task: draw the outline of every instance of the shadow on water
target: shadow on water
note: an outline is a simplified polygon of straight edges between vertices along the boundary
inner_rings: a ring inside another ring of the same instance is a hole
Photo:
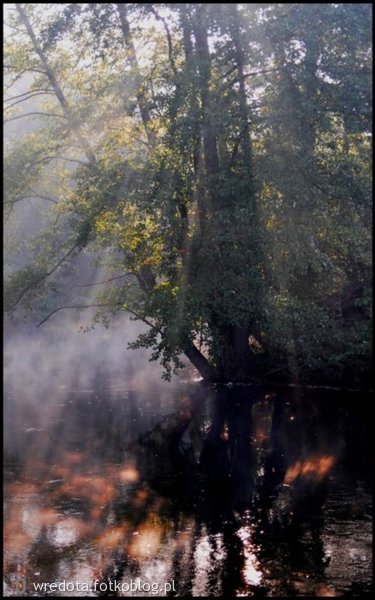
[[[68,389],[45,428],[29,427],[26,414],[20,419],[14,435],[23,434],[23,443],[16,444],[17,451],[6,454],[5,485],[5,594],[15,595],[18,580],[28,584],[22,595],[140,596],[145,595],[206,596],[353,596],[370,593],[372,582],[371,529],[371,435],[366,415],[367,395],[294,389],[280,391],[250,386],[221,386],[209,390],[198,384],[181,384],[166,403],[161,391],[112,390],[103,373],[98,372],[92,389]],[[47,583],[57,583],[58,589],[34,588]]]

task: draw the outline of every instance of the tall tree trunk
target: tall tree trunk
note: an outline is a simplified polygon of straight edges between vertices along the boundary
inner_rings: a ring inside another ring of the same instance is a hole
[[[150,111],[142,82],[142,78],[130,28],[127,16],[126,4],[117,4],[118,13],[120,18],[121,28],[128,51],[128,57],[135,76],[137,90],[136,95],[142,121],[149,143],[151,147],[155,146],[157,140],[155,135],[150,126],[151,122]],[[183,351],[186,356],[199,372],[206,381],[215,381],[217,377],[215,370],[211,367],[205,356],[201,353],[191,340],[184,347]],[[143,265],[139,272],[143,290],[147,293],[152,292],[156,282],[155,278],[149,265]],[[176,122],[179,99],[180,85],[177,80],[175,67],[173,64],[173,69],[176,80],[176,97],[171,116],[171,132],[173,138],[173,133],[177,126]],[[181,204],[178,207],[185,230],[184,240],[184,246],[187,238],[188,220],[187,207]],[[189,36],[186,15],[185,16],[185,27],[184,31],[185,41],[185,53],[189,54],[188,41]],[[171,53],[170,45],[169,49]]]
[[[117,4],[117,8],[119,16],[121,29],[128,52],[128,58],[134,74],[136,87],[136,96],[139,109],[141,114],[141,118],[148,141],[151,147],[155,146],[157,140],[154,132],[151,127],[151,117],[147,99],[145,94],[144,87],[132,35],[128,21],[126,4]],[[152,292],[156,281],[150,265],[144,264],[139,271],[139,277],[142,289],[146,292]]]
[[[205,180],[205,186],[208,191],[209,207],[205,217],[212,221],[217,220],[218,232],[223,228],[223,240],[226,236],[227,227],[232,228],[231,222],[224,226],[220,218],[220,211],[225,207],[230,210],[229,198],[223,196],[222,190],[218,188],[218,181],[221,167],[219,162],[218,143],[213,117],[214,109],[210,90],[211,78],[211,59],[209,51],[207,20],[207,5],[198,5],[192,20],[197,62],[199,93],[203,117],[203,137],[204,163],[206,175]],[[223,381],[243,381],[247,379],[252,371],[252,355],[249,345],[249,327],[244,324],[231,324],[223,322],[222,316],[212,309],[209,321],[212,334],[218,340],[215,360],[219,379]],[[244,81],[244,61],[239,32],[238,16],[235,11],[232,15],[232,37],[235,48],[237,73],[240,81],[240,116],[242,127],[240,143],[243,149],[244,175],[246,182],[246,195],[255,213],[255,205],[252,168],[252,157],[245,86]],[[218,242],[221,255],[225,257],[226,247],[225,242],[221,242],[218,235]],[[204,235],[206,223],[203,223],[201,229]]]
[[[128,21],[126,4],[117,4],[118,13],[119,15],[121,28],[126,46],[128,50],[128,56],[130,64],[133,70],[136,87],[136,96],[141,115],[142,122],[146,133],[149,144],[152,146],[156,143],[156,137],[151,127],[151,117],[145,93],[138,61],[133,40],[133,38]]]
[[[183,44],[185,59],[186,82],[188,82],[188,93],[190,101],[189,110],[194,124],[192,134],[192,150],[193,168],[195,180],[194,201],[197,206],[198,223],[202,234],[207,222],[208,212],[207,200],[205,196],[205,177],[203,159],[202,136],[202,123],[204,119],[201,108],[199,104],[200,90],[199,83],[197,77],[195,55],[193,47],[193,28],[191,11],[188,10],[188,5],[180,4],[180,17],[183,36]],[[186,257],[188,261],[188,253]]]
[[[180,4],[180,14],[183,37],[183,43],[185,58],[185,67],[188,78],[192,81],[193,77],[193,55],[192,32],[191,26],[188,15],[187,4]],[[197,123],[193,135],[193,164],[195,179],[198,181],[200,171],[201,153],[201,138],[199,125]],[[191,95],[191,113],[198,116],[199,112],[199,108],[196,94],[193,92]]]
[[[199,91],[202,108],[203,118],[203,136],[204,158],[207,176],[207,181],[212,208],[215,209],[215,205],[217,200],[216,185],[216,180],[219,173],[219,160],[218,156],[217,143],[212,120],[212,111],[210,93],[209,89],[211,74],[211,61],[208,44],[207,23],[207,5],[199,5],[196,11],[193,28],[196,44],[196,53],[198,61],[199,85]]]
[[[315,39],[306,39],[305,44],[306,53],[304,61],[305,65],[305,80],[304,91],[305,99],[304,108],[303,135],[305,146],[305,151],[308,157],[311,161],[311,165],[315,165],[314,150],[315,152],[318,102],[318,89],[319,81],[317,75],[319,53],[319,49]]]
[[[245,76],[244,67],[245,61],[240,31],[239,15],[236,3],[230,6],[231,16],[231,25],[232,35],[235,52],[235,56],[236,66],[239,84],[239,97],[240,117],[242,125],[241,138],[240,144],[242,145],[244,156],[244,164],[249,193],[254,205],[253,167],[252,152],[249,123],[249,114],[247,102],[245,83]]]
[[[249,344],[250,327],[237,325],[213,324],[212,329],[219,342],[218,347],[215,353],[215,362],[217,365],[217,373],[220,381],[232,381],[243,382],[249,380],[254,373],[253,360],[253,356]],[[211,323],[215,323],[215,316],[212,316]]]

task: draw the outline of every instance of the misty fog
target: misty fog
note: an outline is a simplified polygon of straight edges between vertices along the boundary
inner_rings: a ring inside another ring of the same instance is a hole
[[[69,401],[72,405],[79,394],[91,393],[95,399],[100,393],[115,404],[121,418],[128,402],[127,391],[138,391],[138,398],[147,397],[154,405],[154,409],[160,408],[162,413],[173,408],[173,392],[179,379],[175,376],[170,383],[161,379],[162,369],[156,362],[149,362],[150,351],[127,349],[127,344],[146,328],[142,324],[131,321],[128,316],[117,317],[109,330],[99,323],[94,329],[84,333],[81,328],[90,324],[90,316],[83,310],[79,319],[70,311],[61,311],[39,328],[26,323],[14,329],[8,324],[5,330],[4,364],[5,402],[5,448],[11,455],[28,448],[31,440],[38,446],[43,432],[59,419],[61,410]],[[124,429],[128,424],[123,422]]]

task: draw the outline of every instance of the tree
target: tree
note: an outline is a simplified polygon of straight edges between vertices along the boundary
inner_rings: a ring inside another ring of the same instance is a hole
[[[206,380],[242,381],[264,376],[271,370],[303,379],[323,371],[328,358],[332,368],[352,362],[365,364],[368,356],[367,305],[369,283],[368,172],[369,119],[368,115],[370,24],[365,5],[326,5],[66,4],[41,17],[37,5],[17,5],[6,50],[11,91],[27,72],[30,78],[25,99],[36,103],[35,95],[46,89],[52,98],[37,113],[42,124],[20,145],[10,144],[6,206],[13,207],[23,198],[31,199],[35,182],[50,164],[59,165],[62,197],[49,208],[59,224],[43,247],[43,255],[8,279],[8,306],[12,309],[56,278],[63,265],[83,251],[95,251],[107,285],[91,304],[97,305],[99,319],[125,309],[150,328],[131,345],[153,347],[153,358],[161,360],[167,377],[181,365],[181,355],[187,356]],[[347,335],[347,320],[337,320],[328,300],[352,283],[360,283],[357,301],[364,309],[352,319],[351,333]],[[51,181],[43,181],[36,195],[49,198]],[[321,350],[327,340],[333,341],[327,353]],[[353,61],[361,65],[353,76]],[[30,167],[19,176],[27,160]],[[26,116],[14,113],[13,121]]]
[[[289,353],[288,360],[296,375],[308,371],[325,371],[328,380],[340,378],[346,369],[348,381],[356,378],[355,369],[367,362],[370,349],[369,311],[364,310],[361,317],[354,309],[344,316],[327,309],[327,299],[344,296],[348,287],[358,290],[357,303],[367,304],[370,297],[371,267],[370,240],[371,175],[370,164],[361,162],[369,149],[370,86],[369,77],[371,70],[368,51],[371,45],[369,6],[362,5],[358,12],[353,5],[325,5],[313,4],[308,7],[282,6],[272,11],[266,23],[269,39],[279,66],[264,106],[266,112],[264,146],[261,153],[259,170],[266,175],[263,180],[263,196],[269,210],[264,209],[267,215],[273,280],[270,286],[272,310],[276,327],[272,337],[276,340],[290,338],[289,349],[286,345],[279,351]],[[282,19],[287,19],[288,29],[283,28]],[[347,118],[351,123],[349,130],[344,124]]]

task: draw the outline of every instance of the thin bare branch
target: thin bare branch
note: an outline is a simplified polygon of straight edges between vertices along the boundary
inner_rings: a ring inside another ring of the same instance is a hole
[[[24,196],[18,197],[12,200],[6,201],[4,201],[4,205],[12,205],[18,202],[35,198],[36,199],[40,199],[48,201],[55,204],[58,204],[58,200],[49,197],[38,195],[36,195],[32,194],[34,195]]]
[[[54,91],[42,91],[44,92],[39,92],[31,94],[30,93],[27,97],[21,98],[9,105],[4,107],[4,110],[8,110],[19,104],[23,102],[25,102],[37,96],[50,94],[54,95]],[[9,101],[9,99],[4,99],[5,102]]]
[[[162,330],[157,327],[152,323],[145,317],[141,315],[137,312],[133,310],[126,306],[125,305],[124,309],[127,313],[128,312],[137,318],[137,319],[142,321],[150,327],[162,335],[163,334]]]
[[[13,117],[4,120],[4,124],[13,121],[31,116],[43,116],[56,117],[64,119],[66,119],[66,116],[61,114],[53,113],[48,113],[40,111],[34,111],[32,112],[23,114]]]
[[[18,73],[16,75],[12,81],[5,86],[5,91],[7,91],[21,78],[23,74],[31,72],[39,73],[44,75],[47,76],[46,72],[40,69],[36,68],[29,68],[31,67],[24,69]],[[16,68],[12,66],[8,68]]]
[[[240,81],[245,79],[249,77],[254,77],[259,75],[266,74],[280,70],[280,68],[274,68],[270,69],[266,69],[258,71],[247,73],[242,74],[244,75],[238,76],[236,77],[227,83],[227,85],[232,85],[232,84]]]
[[[37,327],[39,327],[45,323],[51,317],[58,312],[62,310],[78,309],[95,308],[102,308],[109,307],[124,306],[124,311],[128,312],[134,316],[138,319],[141,320],[151,328],[162,334],[162,331],[158,328],[146,318],[141,315],[135,311],[125,306],[121,303],[116,304],[108,303],[91,303],[93,304],[79,305],[70,305],[59,307],[50,312],[43,320],[38,323]]]
[[[174,76],[177,77],[177,70],[173,55],[173,49],[172,38],[168,27],[166,21],[157,11],[151,4],[150,6],[150,10],[157,20],[161,21],[164,27],[166,33],[168,46],[168,52],[169,60]]]
[[[124,274],[112,277],[112,278],[107,279],[100,282],[97,282],[85,284],[78,284],[73,287],[89,287],[98,285],[102,285],[106,283],[126,277],[130,275],[136,276],[137,275],[133,272],[128,272]]]
[[[36,88],[38,89],[32,89],[26,92],[19,94],[13,96],[9,98],[4,98],[4,102],[9,102],[20,98],[26,96],[30,96],[35,94],[44,93],[54,93],[53,90],[44,89],[40,89]]]
[[[17,32],[18,33],[22,33],[20,34],[25,35],[25,31],[5,21],[4,20],[4,25],[10,29],[11,29]]]
[[[31,288],[36,286],[46,279],[56,271],[63,263],[78,247],[78,243],[75,243],[73,247],[57,262],[51,270],[33,281],[27,286],[22,291],[19,295],[17,300],[8,308],[12,309],[16,307],[24,296]]]
[[[45,323],[48,319],[58,312],[62,310],[73,309],[83,309],[97,307],[107,307],[112,305],[108,303],[102,304],[97,304],[93,303],[95,304],[81,305],[69,305],[60,307],[52,311],[41,321],[37,324],[37,327],[39,327]]]
[[[35,161],[30,165],[31,167],[36,165],[42,163],[52,160],[61,160],[71,162],[75,162],[86,166],[90,164],[86,161],[81,161],[83,160],[68,157],[56,155],[51,155],[42,158],[36,161]]]

